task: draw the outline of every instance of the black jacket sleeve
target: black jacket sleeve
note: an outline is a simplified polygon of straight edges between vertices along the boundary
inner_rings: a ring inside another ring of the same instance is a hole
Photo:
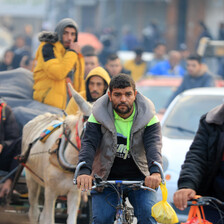
[[[148,163],[150,174],[155,173],[160,173],[159,169],[157,166],[153,165],[152,164],[153,161],[155,161],[161,164],[162,164],[162,158],[161,153],[162,141],[161,128],[160,123],[156,123],[154,124],[145,128],[143,139],[144,145],[144,146],[146,150],[146,155]]]
[[[101,125],[96,123],[88,122],[87,122],[83,137],[81,143],[81,149],[79,155],[79,163],[83,161],[87,162],[86,163],[86,165],[81,168],[79,174],[79,175],[84,174],[90,175],[92,171],[92,166],[97,147],[99,144],[102,136],[101,129]]]
[[[208,146],[209,136],[211,131],[209,131],[209,126],[205,121],[205,115],[200,121],[199,127],[189,151],[187,152],[186,157],[184,163],[181,168],[180,176],[178,182],[178,187],[179,189],[184,188],[190,188],[196,191],[197,192],[202,179],[205,175],[206,169],[207,171],[208,151]]]

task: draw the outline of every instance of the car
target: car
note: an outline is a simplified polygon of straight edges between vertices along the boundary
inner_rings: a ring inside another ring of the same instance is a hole
[[[169,99],[179,86],[182,82],[182,78],[181,77],[177,77],[157,76],[150,76],[140,80],[136,83],[136,87],[138,91],[148,98],[154,103],[156,110],[158,116],[161,121],[163,116],[162,110],[166,107],[166,105]],[[220,79],[215,79],[215,86],[218,87],[224,87],[224,80]]]
[[[157,114],[160,120],[162,119],[162,114],[160,113],[161,109],[163,109],[167,103],[169,99],[173,93],[178,87],[180,84],[182,80],[182,78],[178,77],[170,77],[162,76],[164,77],[158,76],[150,76],[146,78],[144,78],[136,83],[136,87],[138,91],[148,98],[154,103]]]
[[[168,190],[168,197],[167,201],[172,204],[173,202],[173,195],[177,189],[177,183],[182,164],[184,163],[185,156],[192,142],[198,128],[199,122],[201,116],[209,111],[216,106],[224,103],[224,87],[210,87],[208,88],[198,88],[192,89],[185,91],[177,96],[171,103],[167,109],[163,117],[161,122],[163,147],[162,149],[163,163],[164,173],[166,181],[166,185]],[[180,219],[184,218],[186,222],[186,214],[185,214],[179,210],[176,210]]]

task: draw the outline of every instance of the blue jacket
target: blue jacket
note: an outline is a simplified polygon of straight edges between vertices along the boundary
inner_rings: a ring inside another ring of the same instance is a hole
[[[175,66],[174,69],[172,69],[169,61],[167,60],[163,60],[165,61],[162,61],[158,63],[150,69],[148,73],[152,75],[169,76],[184,76],[185,72],[184,68],[183,68],[179,65]]]
[[[208,73],[204,73],[203,75],[196,77],[194,77],[188,74],[185,75],[181,84],[178,88],[173,94],[170,98],[168,102],[167,103],[166,107],[168,107],[172,100],[179,94],[186,90],[194,88],[207,87],[211,87],[215,86],[214,78],[210,75]]]

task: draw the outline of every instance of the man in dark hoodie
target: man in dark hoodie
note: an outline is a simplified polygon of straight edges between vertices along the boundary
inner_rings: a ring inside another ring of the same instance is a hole
[[[179,87],[178,88],[169,99],[165,107],[166,108],[167,108],[174,98],[179,94],[189,89],[203,87],[214,87],[215,85],[214,77],[210,74],[206,65],[202,63],[202,57],[196,54],[197,55],[190,55],[187,59],[187,72],[183,78],[183,79]],[[165,110],[164,108],[163,112]]]
[[[55,33],[51,32],[42,32],[39,37],[41,43],[36,53],[36,57],[37,63],[33,73],[34,79],[34,84],[33,88],[34,90],[33,97],[34,99],[43,103],[63,109],[65,109],[67,103],[69,98],[67,96],[67,87],[66,83],[71,82],[76,91],[79,92],[85,90],[84,73],[84,59],[80,52],[80,48],[77,43],[78,35],[78,29],[77,24],[73,20],[69,18],[65,18],[60,21],[57,25],[55,29]]]
[[[110,81],[110,77],[107,71],[101,67],[99,66],[90,71],[87,76],[85,80],[86,86],[86,91],[84,91],[80,93],[88,102],[92,103],[94,102],[103,95],[105,94],[108,88]],[[74,100],[75,99],[71,98],[65,111],[68,114],[75,114],[78,110],[78,106]]]
[[[223,104],[216,107],[206,114],[201,117],[199,127],[193,142],[187,154],[183,165],[180,174],[178,182],[178,191],[174,195],[174,204],[178,209],[183,210],[187,207],[187,201],[194,198],[195,195],[210,196],[214,197],[224,202],[224,131],[224,104]],[[209,221],[213,223],[218,223],[221,219],[218,211],[212,206],[204,206],[205,214],[205,218]],[[224,209],[224,206],[220,206],[219,208],[223,213]]]

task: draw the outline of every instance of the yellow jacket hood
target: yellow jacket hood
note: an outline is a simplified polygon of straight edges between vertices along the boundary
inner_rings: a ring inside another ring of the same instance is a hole
[[[107,71],[103,68],[99,66],[100,67],[97,67],[91,70],[87,76],[86,79],[86,83],[87,83],[90,77],[94,76],[98,76],[104,79],[109,86],[109,84],[111,79]]]

